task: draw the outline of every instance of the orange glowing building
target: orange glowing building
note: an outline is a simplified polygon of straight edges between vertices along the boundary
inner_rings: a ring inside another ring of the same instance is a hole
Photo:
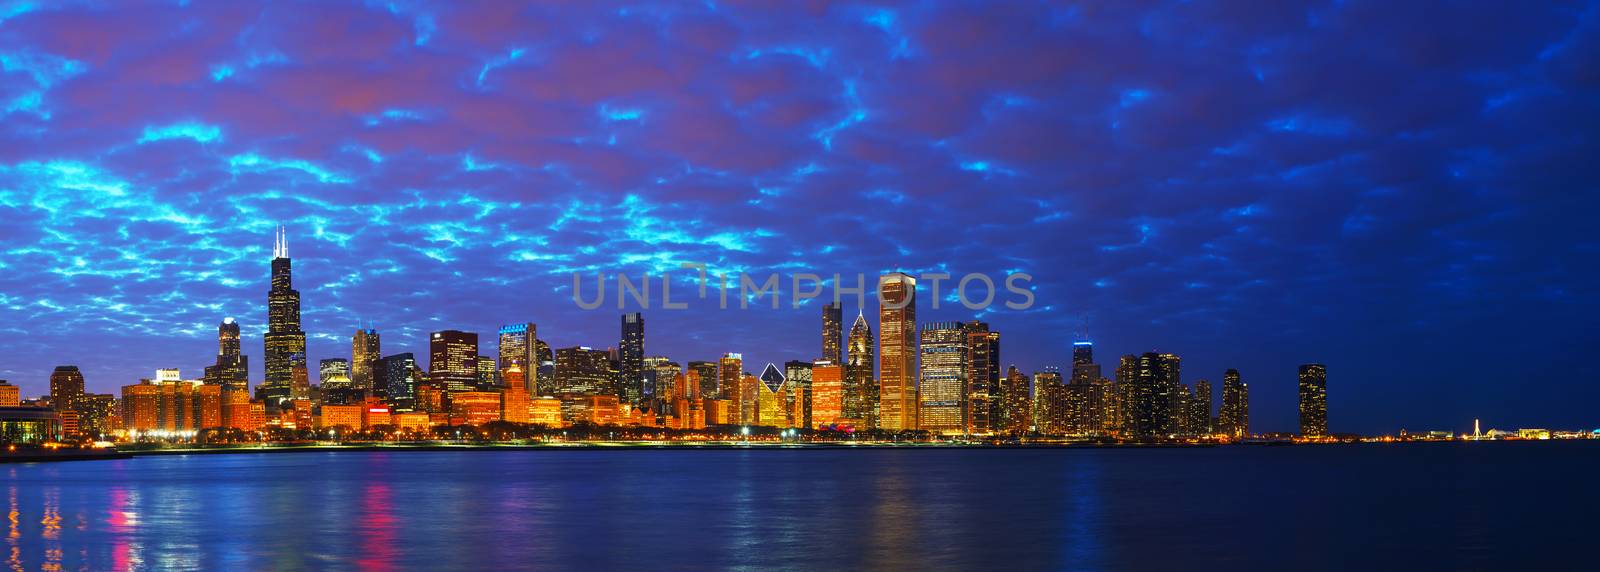
[[[501,392],[487,391],[461,391],[451,393],[451,417],[453,421],[469,425],[480,426],[500,419],[501,403]]]
[[[812,429],[835,423],[842,415],[844,365],[829,361],[819,361],[814,363],[812,370],[812,388],[811,403]]]

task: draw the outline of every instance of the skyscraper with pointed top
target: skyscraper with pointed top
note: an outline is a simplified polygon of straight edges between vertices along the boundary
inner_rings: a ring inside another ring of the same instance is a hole
[[[290,399],[306,397],[309,387],[306,359],[306,337],[301,328],[301,308],[299,292],[292,287],[291,261],[288,255],[285,228],[279,225],[275,236],[268,301],[268,329],[264,337],[265,378],[258,395],[271,407],[278,407]]]
[[[874,374],[874,347],[872,331],[863,314],[859,313],[851,328],[848,340],[848,360],[843,371],[841,415],[864,428],[876,428],[878,419],[878,384]]]

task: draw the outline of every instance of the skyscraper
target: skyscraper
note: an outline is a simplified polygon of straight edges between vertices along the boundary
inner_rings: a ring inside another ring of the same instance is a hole
[[[878,427],[878,384],[874,372],[874,342],[871,330],[862,313],[858,313],[858,317],[852,325],[848,341],[849,347],[848,362],[844,364],[844,377],[842,387],[842,417],[849,419],[863,429]]]
[[[1000,413],[998,431],[1011,434],[1021,434],[1029,431],[1032,424],[1032,392],[1029,378],[1014,365],[1008,368],[1006,375],[1001,381],[1000,390]]]
[[[1043,371],[1036,372],[1033,377],[1033,425],[1037,432],[1050,435],[1062,435],[1070,432],[1069,423],[1070,412],[1067,392],[1059,369],[1053,366],[1046,366]]]
[[[319,361],[319,383],[324,390],[348,387],[351,383],[351,369],[350,362],[343,358],[327,358]]]
[[[1176,356],[1149,352],[1138,357],[1131,393],[1133,408],[1131,415],[1132,435],[1142,437],[1164,437],[1177,432],[1176,419],[1174,409],[1180,402],[1176,395],[1178,378]]]
[[[823,306],[822,311],[822,359],[838,364],[844,363],[843,357],[842,334],[842,309],[839,305],[830,303]]]
[[[556,349],[554,375],[555,393],[560,394],[580,396],[588,396],[608,394],[612,387],[610,376],[611,370],[608,352],[583,346]]]
[[[1316,438],[1328,436],[1327,413],[1327,392],[1326,369],[1323,364],[1301,364],[1298,374],[1299,412],[1300,433],[1303,437]]]
[[[418,386],[426,382],[419,373],[420,369],[412,353],[407,352],[384,357],[373,363],[373,391],[383,396],[394,411],[414,411],[418,409],[416,398]]]
[[[964,413],[967,425],[966,432],[972,434],[987,434],[994,430],[1000,404],[998,399],[1000,376],[1000,332],[990,331],[988,324],[980,321],[966,323],[967,366]]]
[[[845,374],[843,365],[825,360],[814,362],[811,371],[812,376],[811,421],[810,427],[817,428],[835,424],[840,419],[846,417],[843,413],[843,405],[844,393],[843,386]]]
[[[919,392],[920,428],[932,432],[948,434],[964,432],[967,426],[964,392],[967,387],[969,350],[966,326],[960,322],[935,322],[922,325],[920,336],[920,388]]]
[[[450,392],[467,391],[474,388],[478,379],[478,335],[474,333],[452,330],[446,330],[431,333],[430,346],[429,379],[435,385]]]
[[[537,393],[539,360],[537,355],[538,347],[535,323],[519,323],[517,324],[503,325],[498,331],[498,366],[502,378],[505,378],[505,372],[513,366],[520,367],[524,382],[524,386],[530,395]]]
[[[751,401],[755,396],[745,394],[743,380],[742,355],[738,353],[727,353],[718,362],[718,384],[722,394],[722,398],[730,402],[730,410],[729,421],[735,420],[742,424],[750,424],[755,416],[754,405],[747,406],[747,402]]]
[[[799,360],[792,360],[785,363],[786,392],[786,400],[791,412],[793,427],[812,428],[813,387],[813,363]]]
[[[1196,382],[1190,404],[1190,433],[1200,435],[1211,435],[1215,429],[1212,413],[1213,401],[1213,389],[1211,383],[1203,379]]]
[[[224,385],[231,389],[247,390],[248,382],[248,365],[247,356],[242,355],[240,327],[232,317],[227,317],[219,324],[218,331],[219,351],[214,365],[204,368],[204,383],[214,385]]]
[[[695,389],[702,400],[722,399],[719,381],[719,368],[717,362],[699,361],[689,361],[687,365],[687,374],[692,382],[696,384]]]
[[[881,277],[879,282],[880,326],[879,331],[880,389],[879,427],[893,432],[919,428],[917,388],[915,376],[916,352],[916,332],[915,305],[916,283],[914,278],[904,273],[894,272]]]
[[[374,390],[376,385],[374,371],[381,356],[381,340],[380,335],[376,329],[362,329],[358,328],[352,339],[352,349],[350,367],[351,386],[356,389],[363,390]]]
[[[1075,371],[1078,366],[1094,363],[1093,356],[1093,345],[1091,341],[1081,340],[1073,343],[1073,363]]]
[[[1234,438],[1249,436],[1248,407],[1248,386],[1241,381],[1240,373],[1234,369],[1227,369],[1223,378],[1223,396],[1218,418],[1218,423],[1217,431],[1228,435]]]
[[[623,403],[639,407],[645,405],[644,347],[645,333],[645,323],[641,313],[636,312],[621,315],[621,333],[619,347],[619,368],[621,380],[621,392],[620,397]]]
[[[50,389],[51,403],[54,410],[62,414],[78,411],[78,402],[85,393],[85,383],[84,378],[77,366],[69,365],[63,365],[55,368],[50,377]]]
[[[287,252],[285,229],[280,226],[277,231],[271,267],[270,289],[268,295],[268,329],[264,337],[265,378],[259,393],[270,408],[279,409],[290,399],[307,397],[303,393],[297,394],[309,386],[306,358],[306,335],[301,329],[301,304],[299,292],[292,287],[291,261]]]

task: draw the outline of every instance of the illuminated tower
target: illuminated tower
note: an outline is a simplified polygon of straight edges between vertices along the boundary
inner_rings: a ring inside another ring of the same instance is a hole
[[[1029,378],[1013,365],[1008,367],[1006,376],[1002,378],[999,388],[1000,413],[997,423],[997,431],[1012,434],[1026,433],[1031,428],[1032,420],[1031,387]]]
[[[932,432],[950,434],[965,432],[966,426],[964,392],[967,386],[969,351],[965,325],[960,322],[935,322],[922,325],[920,336],[919,406],[920,428]]]
[[[1190,433],[1198,435],[1211,435],[1214,431],[1214,423],[1212,415],[1213,397],[1213,389],[1211,383],[1207,380],[1198,380],[1193,387],[1194,391],[1190,401],[1189,424]]]
[[[219,351],[214,365],[205,367],[204,383],[214,385],[223,385],[231,389],[248,390],[248,363],[247,356],[242,355],[241,339],[239,326],[233,318],[227,317],[219,324],[218,333]]]
[[[842,405],[842,417],[864,429],[878,427],[878,385],[874,373],[874,348],[872,332],[863,315],[858,312],[858,317],[852,325],[848,341],[849,347],[848,361],[844,366]]]
[[[478,335],[474,333],[452,330],[432,332],[430,339],[429,379],[437,387],[453,392],[468,391],[478,382]]]
[[[637,408],[645,405],[644,346],[645,332],[645,323],[641,313],[636,312],[621,315],[621,337],[619,347],[619,367],[621,379],[620,396],[622,403],[630,404]]]
[[[498,333],[498,366],[502,379],[506,378],[505,372],[514,366],[520,368],[524,381],[524,387],[531,394],[537,393],[538,381],[537,369],[539,364],[538,347],[535,324],[529,323],[502,325]]]
[[[381,338],[376,329],[357,329],[352,340],[352,355],[350,365],[350,372],[351,385],[356,389],[371,391],[376,389],[376,376],[375,369],[381,357]]]
[[[1075,371],[1077,366],[1090,364],[1094,363],[1093,356],[1093,344],[1088,340],[1074,342],[1073,347],[1073,363]]]
[[[745,395],[743,384],[742,355],[738,353],[727,353],[719,360],[717,377],[722,399],[730,401],[728,421],[736,421],[741,424],[747,424],[751,423],[755,415],[754,407],[746,407],[746,403],[752,396]]]
[[[687,365],[687,374],[691,380],[697,382],[696,387],[690,388],[696,392],[699,398],[710,400],[723,398],[719,383],[718,364],[714,362],[702,361],[689,361]]]
[[[1319,438],[1328,436],[1326,370],[1323,364],[1304,364],[1299,367],[1299,410],[1300,432],[1303,437]]]
[[[308,389],[305,334],[301,329],[301,304],[299,292],[292,287],[291,261],[287,252],[285,229],[279,226],[275,240],[268,297],[268,328],[264,338],[265,379],[259,393],[269,407],[280,409],[288,399],[306,396],[295,394],[303,387]]]
[[[83,398],[85,391],[85,383],[84,378],[77,366],[65,365],[56,367],[50,377],[50,392],[52,408],[59,413],[72,412],[78,411],[78,401]]]
[[[989,329],[988,324],[980,321],[967,322],[964,334],[966,339],[967,363],[964,415],[966,422],[966,432],[972,434],[986,434],[993,431],[999,414],[1000,403],[998,398],[1000,377],[1000,333]]]
[[[836,304],[827,304],[822,307],[822,360],[830,361],[836,364],[844,363],[843,359],[842,332],[842,308]]]
[[[789,409],[793,427],[810,428],[812,424],[813,390],[813,363],[797,360],[792,360],[785,363],[786,393],[786,403]]]
[[[879,334],[879,426],[885,430],[897,431],[919,428],[916,378],[916,331],[915,306],[916,280],[907,274],[896,272],[881,276],[879,284],[880,321]]]
[[[1229,369],[1224,373],[1222,390],[1223,395],[1217,423],[1217,431],[1235,438],[1249,436],[1248,405],[1248,386],[1241,381],[1239,372],[1234,369]]]

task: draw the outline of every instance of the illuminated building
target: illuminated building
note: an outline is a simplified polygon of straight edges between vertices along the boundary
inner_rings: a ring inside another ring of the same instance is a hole
[[[853,420],[863,428],[875,428],[878,422],[879,388],[874,372],[875,364],[873,335],[862,313],[858,312],[858,316],[852,325],[848,340],[848,361],[843,364],[844,370],[842,416]]]
[[[591,395],[605,393],[612,388],[610,373],[610,360],[606,351],[593,349],[583,346],[558,349],[555,354],[555,364],[554,375],[557,394]]]
[[[253,431],[259,428],[260,419],[252,419],[252,404],[248,392],[243,390],[225,386],[220,396],[221,400],[221,415],[223,427],[249,431]],[[127,392],[125,388],[124,395],[124,403],[126,407]],[[259,406],[264,405],[256,401],[255,405]]]
[[[1009,367],[1006,376],[1001,380],[1000,391],[1000,403],[999,430],[1007,433],[1016,434],[1026,433],[1031,429],[1033,413],[1031,384],[1028,377],[1013,365]]]
[[[754,399],[755,395],[747,395],[744,390],[742,363],[742,355],[737,353],[727,353],[718,361],[718,384],[722,399],[730,402],[731,414],[724,422],[738,424],[749,424],[755,415],[754,406],[746,407],[746,402]]]
[[[1073,360],[1074,370],[1076,370],[1077,366],[1090,364],[1094,363],[1093,356],[1093,345],[1091,341],[1081,340],[1073,343]]]
[[[564,426],[562,414],[562,400],[552,397],[540,397],[529,400],[528,422],[535,425],[540,425],[550,428],[558,428]]]
[[[434,331],[430,336],[430,344],[429,381],[451,392],[459,392],[471,390],[478,384],[478,334],[454,330]]]
[[[789,409],[786,405],[785,399],[786,381],[774,365],[769,363],[763,373],[752,386],[757,397],[755,401],[756,414],[749,424],[761,426],[783,428],[790,427]]]
[[[587,423],[597,425],[617,425],[621,406],[618,397],[611,395],[591,395],[589,396],[572,396],[563,400],[563,417],[573,423]]]
[[[76,403],[84,393],[84,377],[76,366],[67,365],[56,367],[52,373],[49,380],[51,404],[56,413],[73,412],[77,411]],[[72,435],[75,431],[64,429],[67,435]]]
[[[905,273],[894,272],[881,277],[879,283],[879,394],[878,427],[892,432],[919,428],[916,371],[916,280]]]
[[[350,362],[343,358],[330,358],[319,360],[319,383],[324,390],[347,387],[352,384]]]
[[[980,321],[966,323],[965,331],[967,358],[966,384],[964,405],[965,431],[970,434],[988,434],[994,430],[999,408],[998,398],[1000,378],[1000,333],[989,329],[988,324]]]
[[[480,354],[475,361],[476,372],[474,386],[478,391],[493,391],[499,389],[501,382],[495,360],[491,356]]]
[[[288,410],[279,419],[288,421],[283,426],[299,429],[311,429],[315,427],[315,407],[310,399],[293,399],[288,404]]]
[[[451,392],[451,416],[453,421],[464,424],[478,426],[500,419],[501,403],[501,397],[500,392],[490,391],[463,391],[461,392]]]
[[[288,256],[284,229],[279,226],[274,246],[268,302],[268,329],[264,337],[265,380],[259,390],[261,396],[270,408],[282,408],[287,400],[307,397],[300,388],[309,389],[306,367],[306,337],[301,328],[301,302],[299,292],[292,287],[291,260]]]
[[[316,419],[316,428],[322,430],[335,430],[346,432],[362,429],[364,425],[362,421],[364,405],[323,405],[320,409],[320,414]]]
[[[20,387],[10,384],[5,380],[0,380],[0,407],[19,407],[21,403],[20,396]]]
[[[744,372],[739,379],[739,395],[741,399],[739,406],[739,417],[743,425],[759,425],[761,404],[760,400],[763,390],[761,380],[756,376]]]
[[[1207,380],[1202,379],[1195,383],[1190,401],[1189,416],[1189,433],[1197,435],[1210,435],[1214,433],[1214,422],[1211,414],[1213,403],[1213,389],[1211,383]]]
[[[362,429],[369,430],[379,426],[388,426],[393,424],[394,413],[391,409],[374,399],[362,405],[361,410],[362,413],[361,424]]]
[[[670,403],[686,396],[681,385],[682,368],[679,364],[663,356],[653,356],[645,359],[645,369],[651,375],[647,389],[654,400]]]
[[[920,387],[919,392],[920,428],[932,432],[952,434],[964,432],[968,423],[964,415],[963,391],[967,386],[969,348],[966,326],[960,322],[933,322],[922,325],[920,336]]]
[[[699,397],[703,399],[718,399],[722,398],[719,382],[719,368],[718,363],[705,361],[689,361],[687,365],[687,372],[691,386],[695,387]]]
[[[1065,408],[1063,428],[1065,434],[1089,434],[1098,432],[1099,424],[1096,415],[1098,408],[1098,393],[1094,384],[1087,379],[1075,375],[1066,382],[1062,388]]]
[[[619,396],[623,402],[637,408],[646,405],[647,390],[645,386],[644,357],[645,323],[641,313],[622,314],[620,323],[621,327],[618,353],[620,388]]]
[[[528,423],[529,407],[529,396],[521,364],[514,362],[503,374],[505,388],[500,392],[501,402],[501,411],[500,418],[505,421],[517,423]]]
[[[805,428],[812,427],[813,388],[813,363],[799,360],[792,360],[785,363],[785,377],[787,381],[785,399],[791,421],[791,426]]]
[[[1068,421],[1074,432],[1104,434],[1114,433],[1120,425],[1117,385],[1101,376],[1101,366],[1094,362],[1092,341],[1078,341],[1073,344],[1073,366],[1068,385],[1069,408],[1072,418]]]
[[[429,432],[431,428],[430,417],[428,413],[420,412],[400,412],[391,414],[391,423],[396,427],[396,431],[400,433],[425,434]]]
[[[78,401],[77,406],[79,417],[79,434],[89,436],[98,436],[107,434],[121,427],[112,427],[110,422],[116,415],[116,396],[109,394],[96,394],[86,393]]]
[[[705,411],[705,421],[707,425],[738,425],[737,410],[730,400],[723,399],[703,400],[703,407]]]
[[[373,367],[371,384],[376,395],[386,398],[387,402],[394,410],[401,411],[417,410],[416,401],[416,390],[423,381],[420,369],[416,364],[413,354],[407,352],[384,357],[378,360]]]
[[[376,329],[366,329],[358,328],[353,336],[349,378],[352,386],[356,389],[367,391],[372,391],[378,387],[378,363],[381,358],[381,336]]]
[[[1033,386],[1034,427],[1037,432],[1052,435],[1060,435],[1069,433],[1068,408],[1066,389],[1059,371],[1053,367],[1046,367],[1043,371],[1034,373]]]
[[[203,379],[205,383],[213,385],[224,385],[240,389],[248,389],[248,358],[242,354],[240,327],[232,317],[227,317],[219,324],[218,331],[219,350],[214,365],[205,367]]]
[[[1138,356],[1131,394],[1133,406],[1131,425],[1131,435],[1143,437],[1167,436],[1176,433],[1174,406],[1176,398],[1173,381],[1177,379],[1175,356],[1150,352]]]
[[[1300,434],[1304,437],[1316,438],[1328,436],[1326,369],[1323,364],[1304,364],[1299,367],[1298,376],[1299,414]]]
[[[1123,435],[1132,436],[1136,434],[1136,416],[1137,403],[1135,397],[1137,393],[1138,366],[1139,358],[1135,355],[1129,354],[1121,357],[1118,366],[1115,371],[1115,387],[1118,406],[1116,426]]]
[[[161,391],[159,387],[146,380],[140,384],[121,386],[124,428],[130,433],[141,433],[161,429],[159,415],[161,396]]]
[[[537,392],[538,382],[538,367],[540,363],[537,355],[538,349],[536,324],[530,323],[519,323],[501,326],[498,332],[498,366],[503,381],[505,376],[504,372],[514,366],[519,367],[523,374],[525,389],[530,395]]]
[[[1250,436],[1248,416],[1248,386],[1242,382],[1238,371],[1234,369],[1228,369],[1225,373],[1223,379],[1223,396],[1218,418],[1218,423],[1217,431],[1235,438]]]
[[[823,306],[822,311],[822,360],[829,361],[836,364],[844,363],[843,355],[842,308],[837,304],[830,303]]]
[[[843,417],[844,379],[844,366],[835,362],[824,360],[812,363],[811,374],[812,378],[811,417],[811,428],[817,428],[834,424]]]
[[[450,410],[450,393],[446,388],[436,385],[430,381],[425,382],[419,382],[415,388],[415,396],[413,402],[414,410],[434,414],[445,414],[447,417]]]
[[[17,407],[0,407],[0,444],[10,445],[14,444],[37,445],[59,441],[63,435],[59,416],[53,409],[41,407]]]

